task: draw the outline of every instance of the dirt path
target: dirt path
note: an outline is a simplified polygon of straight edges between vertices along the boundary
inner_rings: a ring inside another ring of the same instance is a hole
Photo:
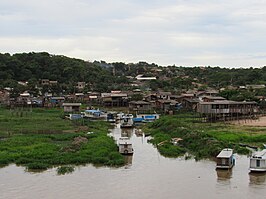
[[[258,118],[260,119],[254,120],[247,120],[235,121],[231,123],[234,124],[246,126],[255,126],[262,127],[266,127],[266,116],[262,117]]]

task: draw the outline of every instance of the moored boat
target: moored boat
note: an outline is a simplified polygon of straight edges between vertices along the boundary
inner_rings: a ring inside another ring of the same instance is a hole
[[[219,169],[229,169],[233,167],[235,163],[235,162],[233,154],[233,149],[227,148],[224,149],[218,154],[216,158],[217,160],[216,168]]]
[[[118,142],[119,152],[119,153],[127,155],[133,154],[133,150],[134,152],[132,145],[132,144],[129,139],[125,137],[126,138],[120,138]]]
[[[253,172],[266,172],[266,149],[261,150],[263,151],[258,151],[252,154],[252,156],[250,158],[250,171]]]

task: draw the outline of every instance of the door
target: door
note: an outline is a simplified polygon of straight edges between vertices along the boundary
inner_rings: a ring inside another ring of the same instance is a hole
[[[260,160],[256,160],[256,167],[260,167]]]

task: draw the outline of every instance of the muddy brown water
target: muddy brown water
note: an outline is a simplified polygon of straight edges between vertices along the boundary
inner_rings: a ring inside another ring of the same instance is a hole
[[[36,173],[25,172],[25,168],[12,165],[0,169],[0,199],[37,199],[41,198],[56,199],[81,199],[85,198],[94,199],[147,199],[166,199],[184,198],[188,199],[192,198],[203,199],[225,198],[244,199],[266,199],[266,174],[250,174],[248,169],[249,165],[249,157],[236,155],[236,166],[230,171],[215,171],[215,162],[206,160],[199,161],[189,160],[184,160],[184,158],[177,158],[171,159],[162,157],[152,145],[147,143],[148,137],[137,137],[133,130],[127,129],[122,132],[120,128],[115,128],[109,133],[117,139],[121,136],[130,136],[134,147],[134,156],[126,156],[128,164],[120,168],[113,168],[103,167],[97,168],[91,165],[76,167],[76,170],[71,174],[60,176],[56,174],[56,169],[51,169],[47,171]]]

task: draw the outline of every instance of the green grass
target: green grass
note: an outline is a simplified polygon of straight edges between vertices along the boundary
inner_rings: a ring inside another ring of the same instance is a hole
[[[0,108],[0,136],[2,136],[14,133],[24,133],[22,134],[31,133],[60,133],[66,130],[74,130],[75,127],[71,121],[62,119],[63,113],[61,109],[32,109],[32,113],[29,109],[21,109],[11,110]]]
[[[108,123],[102,121],[88,122],[87,130],[95,133],[87,135],[87,131],[76,132],[79,126],[74,125],[71,121],[60,118],[61,112],[55,109],[51,110],[39,109],[34,110],[30,115],[21,117],[10,114],[9,110],[1,109],[0,120],[1,131],[2,131],[0,143],[0,165],[7,165],[11,163],[24,166],[29,170],[45,170],[60,165],[83,165],[89,163],[102,166],[120,166],[125,163],[123,156],[119,154],[117,146],[112,138],[107,135],[108,131]],[[10,133],[3,133],[7,126]],[[25,130],[22,132],[20,127]],[[70,133],[62,133],[65,131]]]
[[[187,152],[194,155],[196,159],[215,157],[222,149],[227,147],[232,148],[238,153],[243,154],[249,153],[248,149],[242,146],[244,144],[257,147],[261,147],[263,143],[266,143],[266,134],[265,127],[246,127],[235,125],[220,123],[202,123],[191,114],[179,114],[181,115],[167,116],[163,116],[158,120],[145,126],[145,133],[150,134],[153,138],[151,141],[158,149],[161,154],[168,157],[176,157]],[[184,139],[179,142],[178,146],[171,145],[171,138],[176,138],[176,137]],[[166,141],[162,144],[158,144],[164,141]]]

